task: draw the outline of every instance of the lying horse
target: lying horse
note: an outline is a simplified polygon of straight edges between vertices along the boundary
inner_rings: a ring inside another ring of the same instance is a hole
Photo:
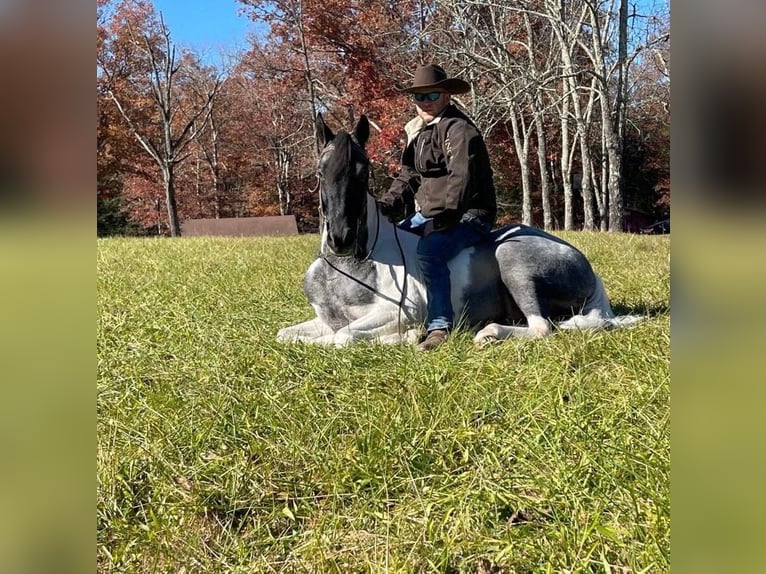
[[[398,229],[378,212],[376,201],[368,185],[369,163],[364,148],[369,136],[369,121],[363,115],[351,135],[341,130],[335,135],[319,115],[317,122],[320,155],[318,165],[321,224],[320,254],[305,274],[304,291],[316,314],[316,318],[279,330],[278,340],[341,346],[357,340],[374,340],[383,343],[416,342],[422,331],[426,313],[426,292],[416,257],[417,235]],[[602,283],[583,254],[567,242],[533,227],[512,224],[494,231],[485,242],[466,249],[449,262],[453,307],[461,325],[477,331],[474,341],[479,346],[511,337],[541,337],[551,333],[555,321],[559,328],[603,329],[636,322],[635,317],[615,317]]]

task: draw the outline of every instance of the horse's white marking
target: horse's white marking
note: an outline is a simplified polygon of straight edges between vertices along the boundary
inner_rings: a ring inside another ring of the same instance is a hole
[[[505,325],[501,325],[497,323],[491,323],[479,331],[474,338],[474,343],[479,346],[485,346],[490,343],[514,337],[517,338],[540,338],[549,335],[552,331],[552,325],[548,320],[539,315],[531,315],[527,317],[527,326]]]

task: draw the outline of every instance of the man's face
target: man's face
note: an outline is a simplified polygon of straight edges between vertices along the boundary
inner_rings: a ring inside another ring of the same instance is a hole
[[[424,94],[413,94],[413,97],[419,117],[427,123],[432,121],[436,117],[446,108],[450,100],[450,94],[441,92],[431,92]]]

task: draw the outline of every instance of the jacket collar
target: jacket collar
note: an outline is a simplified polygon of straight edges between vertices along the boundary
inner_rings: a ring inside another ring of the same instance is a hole
[[[440,114],[427,124],[419,116],[415,116],[405,125],[404,129],[407,136],[407,145],[409,145],[425,127],[438,124],[444,117],[450,117],[455,115],[451,113],[453,109],[455,109],[453,104],[449,104]]]
[[[416,116],[407,123],[404,128],[405,132],[407,136],[407,146],[411,143],[423,129],[425,126],[425,122],[418,116]]]

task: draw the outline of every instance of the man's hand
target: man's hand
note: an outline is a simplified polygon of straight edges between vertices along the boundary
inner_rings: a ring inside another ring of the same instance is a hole
[[[397,199],[390,201],[385,200],[375,201],[381,214],[392,222],[396,222],[404,217],[404,205],[401,199]]]
[[[427,222],[424,228],[424,234],[426,236],[435,231],[445,231],[457,225],[459,219],[457,211],[448,209],[438,214],[431,220]]]

